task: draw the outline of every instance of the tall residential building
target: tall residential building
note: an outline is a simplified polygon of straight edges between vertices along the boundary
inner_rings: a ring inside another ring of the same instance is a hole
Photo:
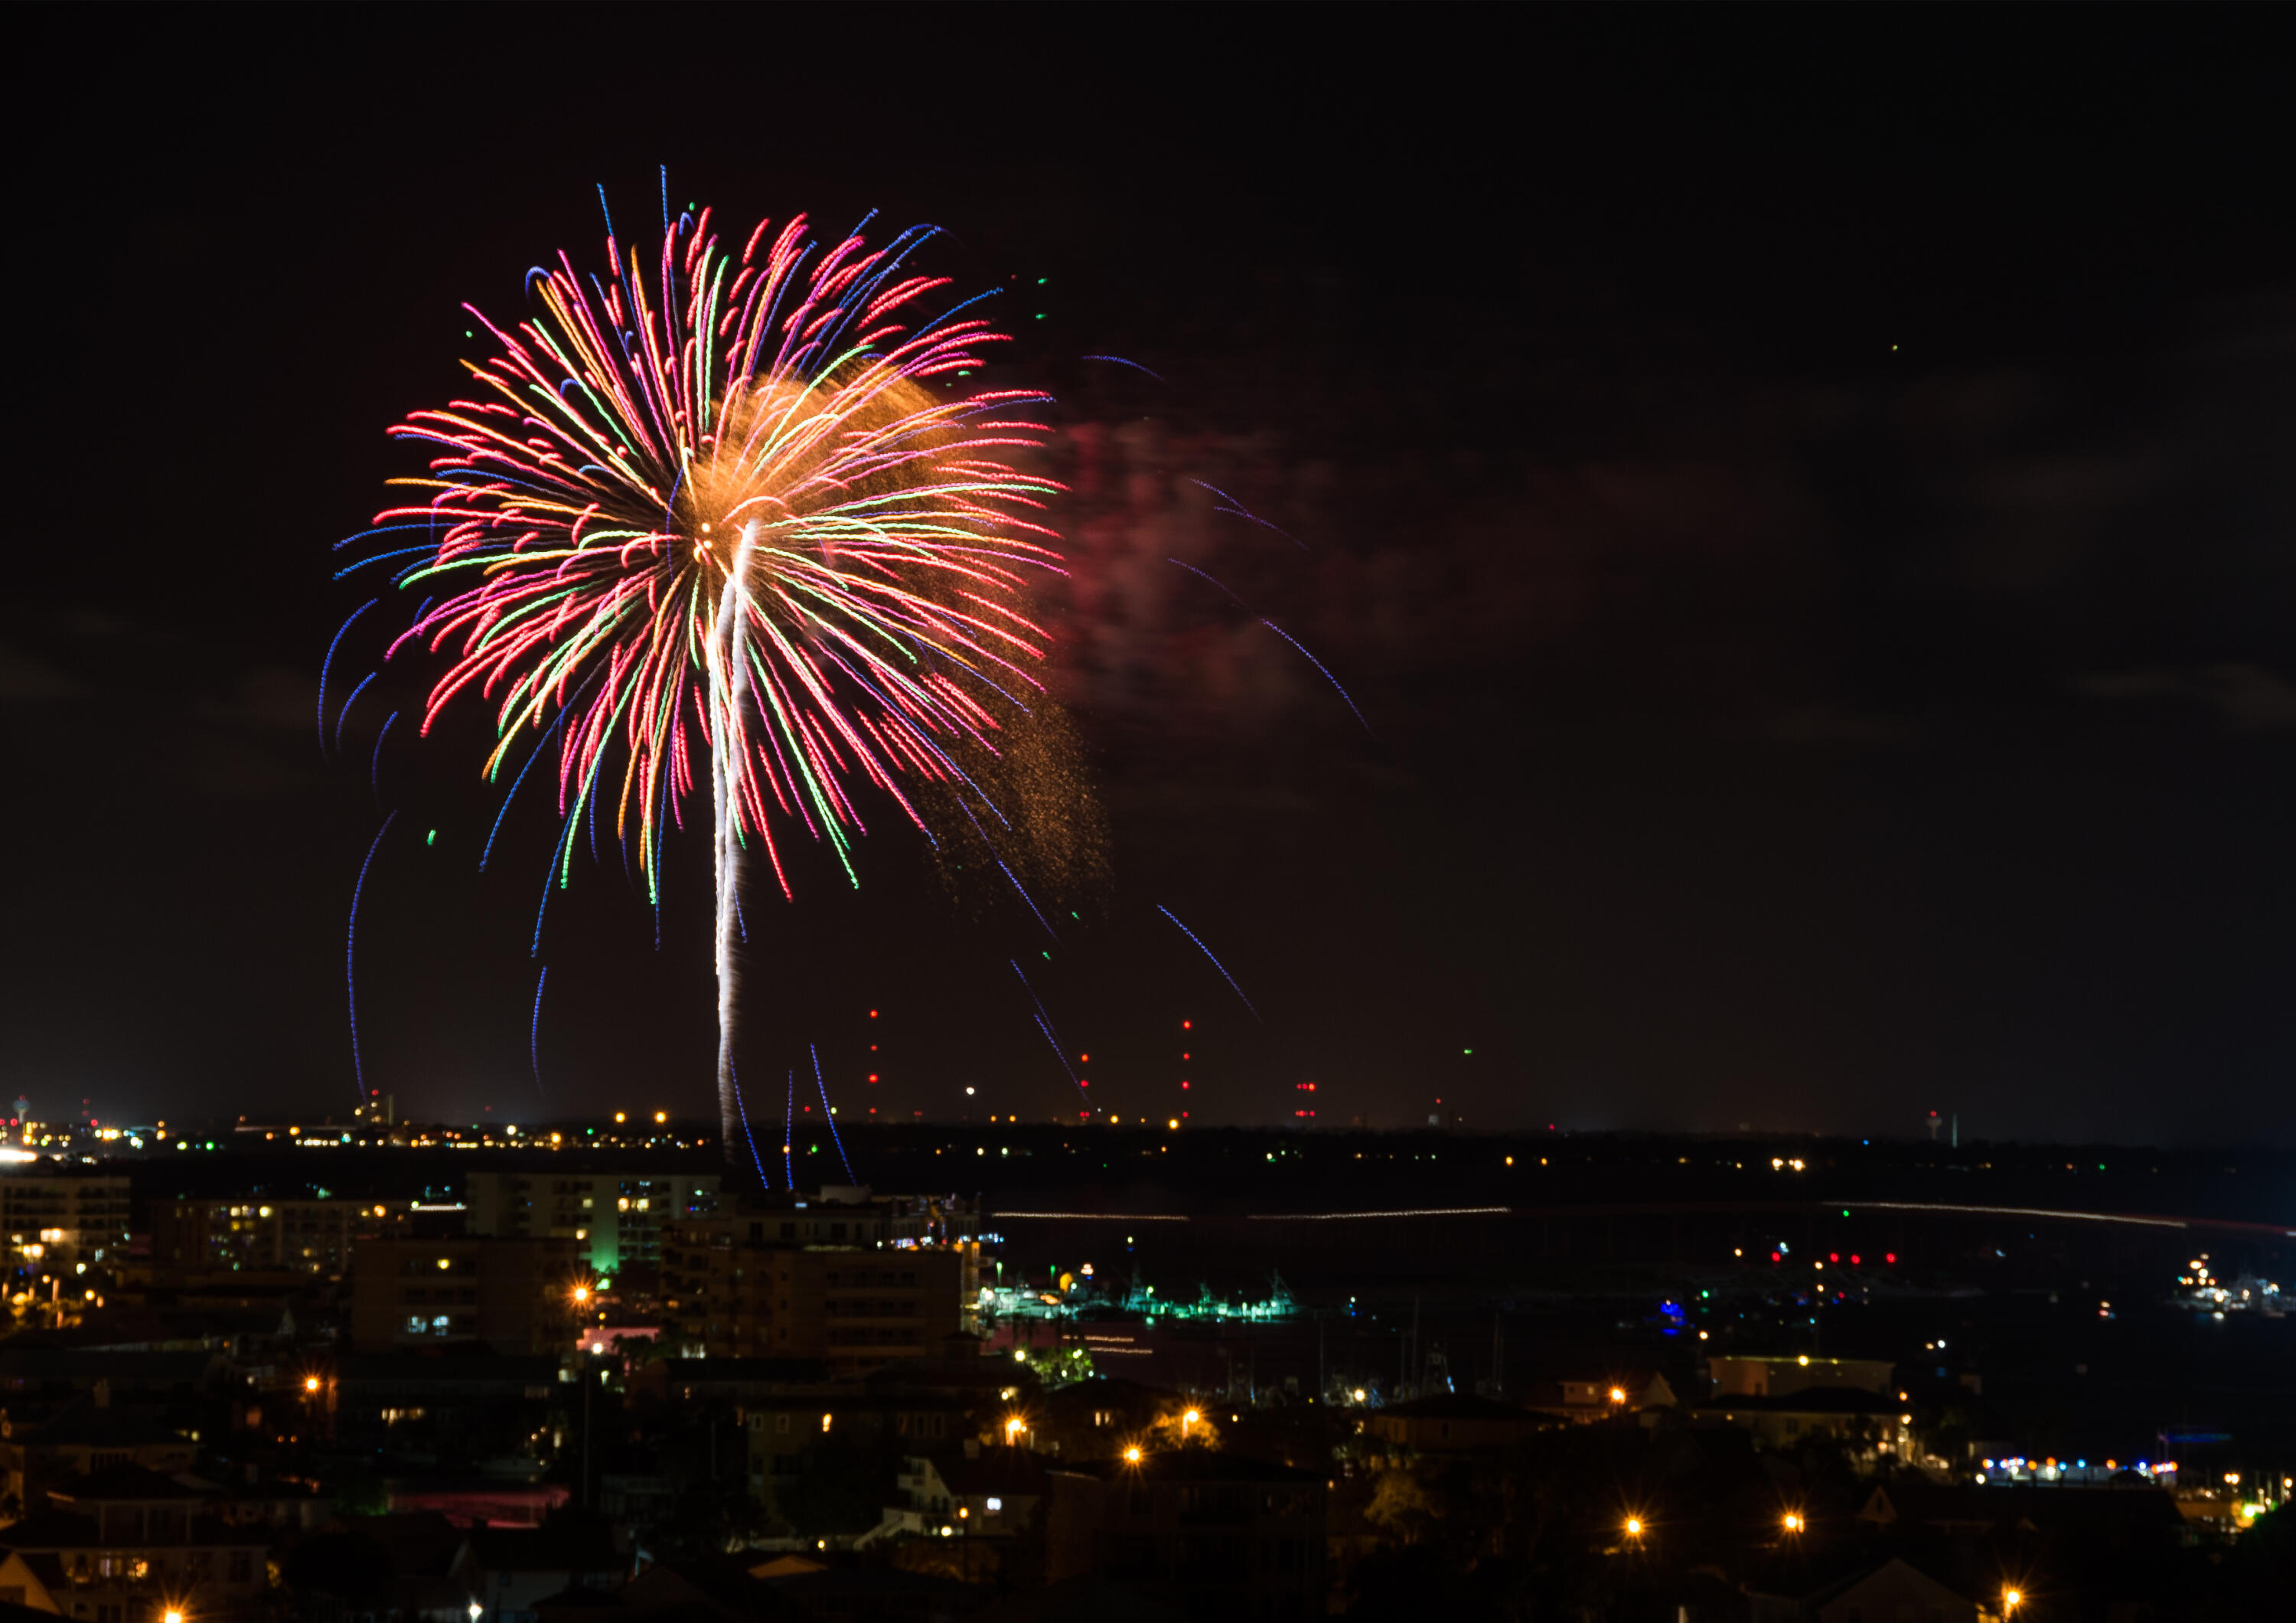
[[[549,1239],[571,1243],[592,1272],[611,1278],[631,1268],[649,1270],[660,1265],[663,1225],[716,1211],[721,1176],[715,1173],[617,1171],[610,1169],[566,1172],[483,1171],[468,1174],[464,1183],[465,1232],[474,1235],[510,1239]]]
[[[332,1199],[269,1200],[250,1195],[221,1199],[181,1198],[152,1201],[151,1262],[156,1270],[291,1271],[337,1278],[348,1270],[355,1241],[381,1237],[405,1226],[408,1203]]]
[[[130,1182],[127,1176],[79,1168],[36,1164],[22,1170],[0,1174],[0,1232],[7,1235],[11,1265],[70,1271],[79,1263],[95,1264],[119,1256],[128,1239]]]
[[[351,1271],[351,1332],[353,1347],[362,1353],[482,1343],[500,1354],[524,1355],[557,1351],[570,1336],[577,1318],[571,1292],[587,1275],[573,1243],[563,1240],[457,1239],[375,1239],[356,1243]]]
[[[873,1199],[857,1189],[829,1201],[763,1203],[670,1225],[663,1243],[660,1290],[667,1316],[713,1355],[820,1358],[833,1375],[857,1375],[890,1362],[938,1354],[950,1336],[974,1329],[979,1291],[979,1241],[971,1236],[975,1214],[953,1203]]]

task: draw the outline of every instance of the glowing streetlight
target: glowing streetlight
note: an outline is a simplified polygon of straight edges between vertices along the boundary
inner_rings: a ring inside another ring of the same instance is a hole
[[[1785,1532],[1790,1535],[1799,1534],[1804,1530],[1806,1524],[1803,1517],[1800,1513],[1789,1512],[1783,1517],[1783,1524]]]
[[[1183,1444],[1186,1441],[1189,1428],[1193,1424],[1201,1421],[1201,1416],[1198,1410],[1192,1408],[1185,1411],[1181,1417]]]
[[[2013,1612],[2022,1602],[2023,1597],[2021,1590],[2013,1587],[2005,1589],[2003,1593],[2004,1610],[2005,1614]]]
[[[1627,1395],[1623,1388],[1616,1386],[1610,1388],[1608,1395],[1610,1402],[1613,1405],[1623,1405],[1627,1399]]]
[[[1123,1452],[1123,1459],[1128,1464],[1137,1465],[1143,1458],[1143,1450],[1136,1445],[1126,1446]]]
[[[1628,1516],[1624,1522],[1624,1533],[1629,1540],[1639,1541],[1644,1530],[1644,1524],[1639,1517]]]
[[[484,1611],[483,1603],[474,1598],[469,1604],[467,1610],[471,1623],[477,1623]]]
[[[303,1388],[307,1394],[317,1394],[322,1388],[322,1380],[317,1375],[306,1376],[303,1384]]]
[[[1026,1429],[1026,1421],[1018,1415],[1007,1419],[1004,1427],[1008,1445],[1017,1446],[1021,1437]]]
[[[164,1610],[161,1615],[162,1623],[184,1623],[184,1612],[179,1608],[171,1607]]]
[[[591,1295],[590,1288],[586,1284],[577,1284],[572,1289],[571,1298],[575,1306],[580,1306],[587,1303]]]

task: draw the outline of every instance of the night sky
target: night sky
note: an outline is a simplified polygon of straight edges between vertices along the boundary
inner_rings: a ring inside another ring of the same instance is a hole
[[[2296,169],[2286,132],[2296,29],[2285,10],[983,10],[314,8],[250,11],[37,8],[18,18],[8,107],[15,322],[11,584],[0,600],[0,732],[8,765],[0,1088],[45,1115],[342,1114],[355,1100],[343,961],[351,886],[386,812],[357,936],[364,1075],[414,1114],[530,1118],[621,1107],[709,1114],[713,1034],[707,840],[677,840],[660,930],[604,842],[529,947],[552,830],[545,799],[521,802],[485,874],[487,717],[473,710],[417,746],[404,715],[369,786],[376,729],[425,675],[395,666],[334,726],[381,644],[355,627],[316,714],[321,656],[363,592],[331,551],[420,460],[383,429],[457,391],[469,301],[514,318],[529,264],[603,252],[596,184],[632,218],[695,201],[723,217],[942,224],[931,268],[1004,293],[1008,376],[1052,390],[1074,578],[1057,607],[1060,669],[1109,824],[1107,882],[1042,928],[885,823],[854,894],[825,862],[800,864],[797,902],[754,895],[742,1067],[778,1109],[786,1070],[815,1042],[843,1116],[1075,1108],[1009,961],[1019,959],[1104,1109],[1215,1121],[1416,1122],[1912,1134],[1932,1108],[1990,1137],[2292,1141],[2296,1114]],[[1157,910],[1160,903],[1221,954],[1259,1018]],[[1350,706],[1260,615],[1282,624],[1347,687]],[[545,963],[537,1086],[529,1024]]]

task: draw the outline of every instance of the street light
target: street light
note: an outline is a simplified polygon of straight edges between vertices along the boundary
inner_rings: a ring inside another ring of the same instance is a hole
[[[467,1610],[471,1623],[478,1623],[479,1619],[482,1616],[484,1610],[483,1604],[478,1599],[473,1599],[469,1604]]]
[[[573,1287],[571,1294],[572,1301],[578,1307],[587,1304],[591,1295],[590,1288],[585,1283],[578,1283]]]
[[[320,1378],[315,1374],[305,1378],[303,1387],[307,1394],[316,1394],[320,1391],[323,1384]]]
[[[1018,1415],[1008,1418],[1004,1426],[1008,1445],[1017,1446],[1021,1435],[1026,1430],[1026,1421]]]
[[[1186,1440],[1189,1427],[1201,1421],[1201,1416],[1198,1410],[1192,1408],[1185,1411],[1182,1416],[1182,1438],[1184,1446]]]
[[[1805,1520],[1800,1513],[1789,1512],[1783,1517],[1784,1531],[1790,1535],[1796,1535],[1805,1530]]]
[[[181,1608],[170,1607],[164,1610],[162,1613],[162,1623],[184,1623],[184,1613]]]
[[[1123,1452],[1123,1459],[1128,1464],[1139,1464],[1143,1456],[1143,1450],[1136,1445],[1126,1446]]]
[[[1639,1541],[1644,1531],[1644,1523],[1639,1517],[1628,1516],[1624,1522],[1624,1532],[1629,1540]]]
[[[2023,1597],[2021,1590],[2012,1587],[2004,1590],[2003,1596],[2005,1615],[2014,1611],[2022,1602]]]

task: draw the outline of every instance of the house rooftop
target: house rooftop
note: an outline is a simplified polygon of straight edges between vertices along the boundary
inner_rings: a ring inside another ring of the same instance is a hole
[[[222,1496],[185,1485],[172,1477],[131,1462],[116,1463],[80,1478],[63,1487],[49,1490],[49,1497],[62,1507],[74,1507],[102,1503],[195,1503]]]

